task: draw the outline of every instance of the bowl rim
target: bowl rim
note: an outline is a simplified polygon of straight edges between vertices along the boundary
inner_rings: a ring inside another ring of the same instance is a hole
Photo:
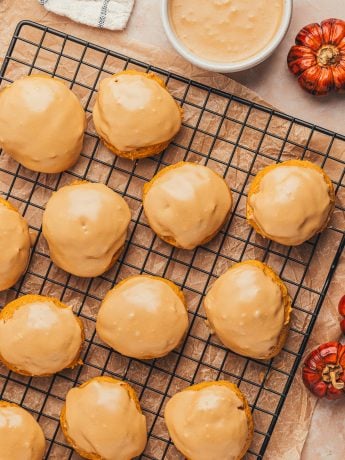
[[[171,44],[180,55],[193,64],[200,68],[207,70],[223,73],[230,73],[239,72],[253,67],[259,64],[268,58],[275,50],[279,45],[285,36],[291,22],[293,6],[293,0],[284,0],[284,12],[280,26],[272,40],[267,46],[256,55],[246,60],[227,64],[210,61],[197,56],[186,47],[183,44],[178,38],[170,21],[169,8],[170,0],[161,0],[161,18],[165,32]]]

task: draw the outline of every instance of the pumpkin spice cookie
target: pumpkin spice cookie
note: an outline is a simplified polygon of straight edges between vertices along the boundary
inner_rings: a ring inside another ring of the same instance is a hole
[[[83,363],[80,359],[80,354],[84,339],[84,327],[80,319],[73,313],[72,309],[55,298],[36,295],[25,295],[7,304],[0,313],[0,359],[8,368],[17,373],[30,376],[48,376],[67,368],[72,368]]]
[[[116,155],[133,160],[155,155],[163,151],[169,144],[181,128],[182,118],[182,110],[167,90],[163,81],[157,76],[153,74],[131,70],[125,70],[102,80],[100,86],[93,112],[93,119],[96,130],[105,145]]]
[[[208,167],[190,162],[180,162],[164,168],[149,182],[145,184],[143,195],[143,207],[150,226],[161,239],[174,246],[185,249],[192,249],[208,242],[218,233],[225,222],[231,209],[232,203],[232,196],[229,188],[224,179]]]
[[[256,359],[269,359],[277,355],[284,345],[288,334],[291,308],[291,299],[288,294],[286,286],[270,267],[263,263],[255,260],[247,260],[247,261],[235,264],[217,279],[207,293],[204,302],[207,318],[211,330],[215,332],[224,345],[236,353]]]
[[[284,245],[294,246],[299,245],[308,240],[318,233],[322,232],[327,226],[334,208],[335,194],[332,182],[322,169],[309,161],[299,160],[290,160],[281,163],[268,166],[259,172],[250,186],[247,203],[247,219],[250,225],[262,236]]]
[[[29,230],[27,222],[19,213],[15,207],[11,205],[8,201],[0,197],[0,291],[6,290],[16,284],[25,271],[28,265],[30,256],[30,248],[31,244]]]
[[[4,401],[0,401],[0,447],[1,445],[0,456],[1,460],[42,460],[45,452],[45,440],[43,432],[40,426],[30,413],[16,404]]]
[[[102,274],[112,267],[118,258],[125,243],[131,215],[128,205],[122,197],[104,184],[78,181],[61,188],[51,196],[47,203],[43,216],[42,232],[48,243],[51,258],[56,265],[71,274],[82,277],[95,277]]]
[[[188,329],[188,314],[185,299],[181,290],[172,282],[163,278],[147,275],[136,275],[123,280],[107,293],[98,313],[96,327],[98,335],[104,342],[123,355],[140,359],[149,359],[158,358],[166,355],[180,344]]]
[[[25,167],[34,171],[46,173],[59,173],[73,166],[79,158],[83,143],[84,131],[86,127],[86,115],[77,96],[63,82],[56,78],[52,78],[42,75],[31,75],[20,78],[0,92],[0,146],[17,161]]]
[[[218,460],[223,459],[240,460],[246,453],[252,441],[253,435],[253,419],[246,399],[237,386],[227,381],[210,381],[200,383],[189,387],[175,394],[167,403],[164,414],[165,421],[171,438],[178,450],[189,460]]]
[[[66,402],[61,412],[60,421],[63,432],[68,442],[81,457],[92,460],[129,460],[140,455],[143,451],[147,442],[146,419],[141,410],[140,404],[135,392],[128,383],[105,376],[92,378],[80,386],[72,389],[67,393]]]

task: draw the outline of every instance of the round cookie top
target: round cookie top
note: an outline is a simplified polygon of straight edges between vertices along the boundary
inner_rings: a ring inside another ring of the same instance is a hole
[[[243,457],[251,442],[253,431],[253,423],[248,405],[243,395],[235,385],[228,382],[220,381],[216,382],[205,382],[189,387],[173,396],[166,405],[164,416],[169,433],[177,449],[189,460],[217,460],[221,459],[238,460]]]
[[[144,187],[143,205],[145,213],[151,227],[162,239],[173,245],[186,249],[193,249],[197,246],[208,242],[221,228],[232,206],[232,200],[231,193],[225,181],[216,173],[206,166],[188,162],[180,162],[163,169],[149,182]]]
[[[43,216],[43,223],[42,230],[50,249],[50,255],[55,264],[67,272],[83,277],[92,277],[99,276],[110,268],[116,260],[125,242],[131,215],[128,205],[121,196],[108,187],[99,183],[78,182],[62,187],[52,195],[47,204]]]
[[[30,252],[30,237],[28,225],[26,221],[10,203],[0,197],[0,291],[6,290],[14,285],[25,271],[29,262]]]
[[[125,279],[109,292],[103,301],[97,317],[96,329],[101,339],[117,351],[124,355],[140,359],[148,359],[157,358],[165,355],[178,346],[186,332],[188,325],[188,316],[183,294],[174,283],[162,278],[146,275],[139,275]]]
[[[334,193],[332,183],[321,168],[307,161],[295,160],[285,162],[264,168],[255,178],[249,190],[247,209],[247,217],[249,221],[260,234],[279,243],[286,245],[299,245],[306,241],[326,227],[334,206]]]
[[[0,359],[12,370],[25,375],[38,376],[50,375],[69,367],[73,367],[81,363],[79,356],[84,338],[84,332],[82,323],[73,313],[71,308],[66,306],[57,299],[36,295],[26,295],[15,300],[6,305],[0,313]]]
[[[110,147],[113,146],[118,152],[129,152],[167,142],[175,136],[181,127],[181,110],[166,88],[162,80],[154,75],[136,71],[124,71],[102,80],[100,84],[98,95],[93,111],[93,119],[97,131]]]
[[[267,359],[277,354],[283,346],[290,316],[290,299],[285,286],[278,276],[266,265],[257,261],[246,261],[234,265],[216,280],[205,297],[204,306],[210,327],[217,335],[225,346],[239,354],[259,359]]]
[[[142,414],[137,396],[129,384],[109,377],[97,377],[88,381],[79,387],[71,389],[67,394],[66,403],[61,414],[61,426],[68,441],[79,454],[86,458],[109,460],[129,460],[141,454],[145,448],[147,437],[145,416]]]
[[[86,118],[85,113],[76,95],[60,80],[40,75],[30,75],[19,79],[0,92],[0,146],[17,161],[29,169],[40,172],[49,173],[57,173],[66,170],[76,162],[82,149],[84,130],[86,126]]]
[[[43,432],[40,426],[30,413],[16,404],[0,401],[0,440],[1,452],[0,454],[1,460],[42,460],[45,452],[45,440]]]

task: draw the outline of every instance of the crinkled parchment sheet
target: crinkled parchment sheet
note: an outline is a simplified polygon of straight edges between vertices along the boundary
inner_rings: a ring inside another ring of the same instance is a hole
[[[198,80],[246,98],[262,102],[255,94],[226,77],[201,71],[175,56],[129,41],[126,32],[119,34],[91,29],[45,12],[35,0],[27,2],[5,0],[0,3],[0,12],[2,23],[0,54],[4,55],[15,26],[23,18],[30,19],[114,49],[128,55]],[[38,238],[35,254],[21,288],[22,292],[40,292],[61,297],[77,311],[84,299],[83,293],[88,286],[90,294],[86,299],[82,314],[94,319],[99,306],[99,301],[111,286],[111,281],[117,272],[119,279],[136,272],[146,254],[139,246],[146,246],[152,242],[152,233],[146,226],[139,226],[132,241],[138,245],[129,248],[125,260],[128,264],[111,270],[104,279],[84,280],[72,277],[68,281],[69,288],[63,288],[68,276],[53,265],[48,274],[49,281],[42,282],[49,268],[48,250],[42,237]],[[239,375],[244,372],[245,378],[260,384],[266,369],[250,363],[243,372],[245,360],[230,354],[224,363],[225,353],[216,338],[212,338],[203,354],[204,342],[199,339],[207,340],[208,334],[202,318],[197,317],[191,330],[195,339],[189,338],[169,389],[169,396],[186,385],[186,380],[196,372],[196,381],[221,377],[229,378],[229,374],[218,373],[207,364],[219,368],[223,361],[222,371]],[[293,460],[300,458],[316,401],[302,387],[299,369],[268,448],[265,459]],[[65,395],[72,383],[66,379],[31,379],[29,391],[24,388],[29,379],[13,375],[11,380],[4,389],[6,369],[0,368],[0,388],[3,392],[3,397],[44,413],[40,420],[48,438],[52,438],[58,426],[57,419]],[[80,382],[99,374],[103,365],[109,371],[137,382],[136,389],[141,393],[146,380],[149,387],[164,392],[169,374],[174,367],[177,355],[173,353],[159,362],[162,372],[156,370],[149,376],[146,365],[133,361],[128,369],[128,359],[113,354],[98,345],[97,336],[92,344],[85,348],[88,365],[64,374],[72,379],[78,374]],[[332,283],[308,346],[309,350],[322,341],[338,338],[336,304],[344,286],[345,272],[343,259]],[[303,284],[317,290],[321,287],[335,246],[339,243],[339,237],[333,231],[326,231]],[[17,179],[11,193],[12,201],[24,212],[25,205],[20,199],[26,200],[30,194],[32,203],[44,206],[51,192],[42,186],[33,191],[32,184],[26,179],[35,178],[35,174],[21,168],[22,179]],[[203,273],[194,268],[188,276],[186,293],[190,311],[195,310],[206,279]],[[108,176],[113,157],[100,145],[95,155],[105,163],[93,162],[87,175],[87,179],[104,182]],[[176,250],[174,256],[179,263],[171,262],[165,275],[178,282],[183,280],[191,254]],[[119,191],[124,191],[132,164],[122,160],[117,164],[123,171],[112,174],[108,185]],[[147,389],[141,394],[143,407],[154,412],[160,407],[162,397]],[[152,253],[145,265],[146,270],[161,274],[166,266],[166,258]],[[313,310],[318,296],[302,288],[296,302],[307,310]],[[230,237],[221,250],[235,259],[240,257],[244,245]],[[289,138],[301,146],[305,145],[311,133],[307,128],[294,127]],[[282,143],[272,136],[261,144],[261,151],[274,158]],[[244,179],[240,169],[230,169],[225,179],[233,189],[239,190]],[[271,392],[263,391],[257,404],[274,412],[278,400]],[[250,157],[243,147],[234,154],[232,164],[238,168],[248,168]],[[29,206],[25,214],[32,227],[40,228],[42,211],[34,206]],[[193,264],[207,270],[213,263],[213,255],[201,249]],[[266,376],[266,386],[281,391],[286,381],[275,371]],[[310,145],[314,150],[326,151],[330,141],[328,137],[314,134]],[[297,283],[301,280],[300,265],[288,264],[283,277]],[[241,145],[256,149],[258,140],[254,131],[247,129],[242,134]],[[166,443],[155,440],[148,443],[147,454],[161,458]],[[230,228],[230,234],[246,237],[248,232],[243,219],[235,219]],[[154,163],[150,160],[144,160],[137,165],[136,173],[147,178],[151,177]],[[282,158],[298,158],[303,150],[298,145],[286,144]],[[69,451],[62,445],[55,444],[48,458],[64,459],[69,457]],[[306,315],[294,311],[293,327],[304,331],[309,321]],[[206,136],[195,136],[193,147],[194,151],[205,152],[210,148]],[[328,161],[324,167],[334,180],[338,180],[342,172],[336,162]],[[279,369],[289,369],[291,356],[283,352],[273,363]],[[242,382],[241,387],[251,402],[255,402],[258,387]],[[55,56],[47,52],[39,58],[39,66],[50,69],[55,62]],[[17,165],[6,155],[0,155],[0,168],[15,172]],[[231,117],[242,121],[246,109],[237,103],[231,106]],[[183,150],[170,147],[166,159],[170,162],[178,161],[184,154]],[[257,412],[255,416],[257,427],[265,431],[271,418]],[[197,114],[192,106],[186,105],[185,122],[195,126]],[[13,177],[0,171],[0,190],[6,193]],[[248,245],[244,257],[263,257],[264,249]],[[214,148],[216,158],[227,161],[229,147],[219,145]],[[301,336],[292,332],[286,348],[294,351],[298,348]],[[275,119],[273,129],[276,134],[284,136],[287,124],[281,119]],[[337,141],[332,148],[332,156],[344,159],[345,146]],[[155,421],[154,434],[166,438],[166,431],[161,417]],[[7,76],[14,79],[23,74],[23,67],[10,64]],[[201,127],[207,132],[214,133],[216,120],[208,116]],[[228,261],[220,256],[213,273],[217,276],[227,268]],[[331,223],[344,230],[344,214],[337,210]],[[282,265],[282,257],[271,253],[267,260],[278,271]],[[72,75],[71,61],[61,60],[59,71],[65,75]],[[230,121],[222,126],[225,134],[236,137],[236,124]],[[306,260],[308,247],[293,249],[293,256],[298,260]],[[40,182],[51,187],[56,187],[56,176],[40,175]],[[94,80],[96,71],[90,67],[83,70],[82,78],[89,83]],[[73,170],[78,174],[84,174],[87,158],[82,158]],[[168,255],[171,249],[156,239],[154,249]],[[185,128],[178,137],[178,144],[185,145],[191,140]],[[94,322],[85,319],[87,338],[92,339],[94,331]],[[260,156],[254,168],[253,173],[273,160]],[[265,117],[257,111],[253,117],[253,123],[259,127],[264,125]],[[131,194],[140,197],[142,184],[131,181]],[[140,211],[140,202],[128,199],[135,218]],[[13,290],[0,295],[1,306],[14,297]],[[224,101],[214,98],[211,102],[213,110],[221,111]],[[196,91],[191,94],[192,103],[201,103],[204,96]],[[17,58],[30,60],[30,50],[18,50]],[[224,172],[220,163],[212,160],[208,164],[220,173]],[[173,447],[169,447],[166,458],[180,458]],[[74,179],[67,173],[62,176],[60,186]],[[254,234],[252,240],[266,248],[267,243]],[[320,162],[319,155],[307,151],[307,158]],[[243,215],[245,202],[241,199],[236,212]],[[170,88],[175,96],[180,96],[181,89],[176,85]],[[85,103],[87,94],[80,89],[74,89]],[[201,161],[197,153],[189,153],[188,160]],[[221,235],[208,246],[217,250]],[[254,451],[260,445],[262,439],[258,435],[254,441]],[[344,205],[344,188],[337,198]],[[84,150],[88,156],[92,148],[87,142]],[[152,424],[154,416],[148,411],[148,425]],[[58,432],[55,441],[64,443],[62,435]],[[297,286],[287,283],[293,296]],[[203,360],[199,366],[189,357]],[[44,393],[48,390],[52,394],[47,398]],[[272,246],[279,252],[283,248]],[[53,41],[46,46],[55,46]]]

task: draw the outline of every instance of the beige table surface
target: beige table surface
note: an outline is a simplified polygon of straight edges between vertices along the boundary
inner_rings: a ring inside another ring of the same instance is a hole
[[[301,25],[331,17],[345,18],[345,0],[295,0],[292,24],[286,38],[273,56],[267,61],[256,68],[241,74],[231,75],[234,79],[242,83],[260,95],[264,100],[280,109],[296,116],[345,134],[344,110],[345,106],[345,96],[333,96],[320,99],[313,98],[300,90],[294,79],[286,69],[286,53]],[[45,12],[36,0],[0,0],[0,15],[1,19],[0,46],[1,56],[7,47],[16,22],[21,19],[34,19],[114,49],[123,48],[124,42],[128,48],[133,40],[138,58],[142,57],[140,51],[140,44],[158,47],[166,53],[165,64],[168,56],[170,69],[181,68],[181,60],[176,55],[165,36],[160,20],[159,11],[160,0],[136,0],[136,6],[126,32],[112,33],[75,25],[68,20]],[[266,457],[273,460],[343,460],[345,456],[345,419],[343,415],[345,401],[332,403],[321,401],[316,406],[308,435],[306,429],[299,433],[300,439],[291,440],[291,448],[280,458]],[[331,287],[323,309],[335,309],[338,299],[339,288],[345,284],[345,262],[344,256]],[[320,327],[325,341],[339,339],[339,329],[335,318],[325,327],[322,311],[315,328],[320,336]],[[199,79],[203,79],[206,73],[191,68],[185,63],[185,73]],[[231,91],[234,85],[230,80],[224,79],[221,84]],[[156,54],[154,64],[162,65]],[[299,401],[296,401],[296,414],[299,410]],[[302,455],[300,452],[306,437]],[[308,409],[312,412],[314,405]],[[241,88],[235,88],[240,92]]]

